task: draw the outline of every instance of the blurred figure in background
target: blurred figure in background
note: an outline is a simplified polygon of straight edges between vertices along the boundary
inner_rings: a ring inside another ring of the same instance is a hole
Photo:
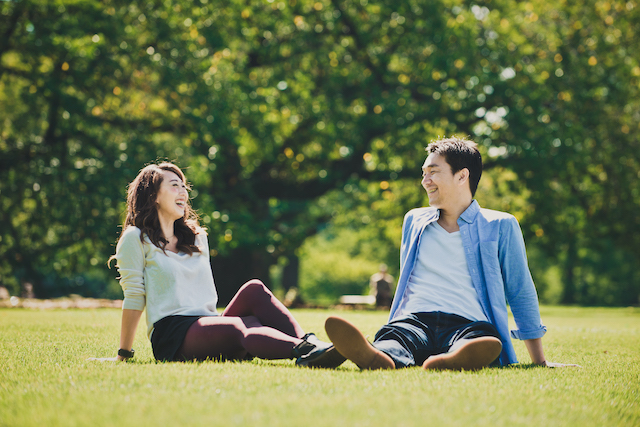
[[[387,271],[387,265],[383,263],[379,267],[379,271],[371,276],[370,281],[370,294],[376,297],[376,307],[390,308],[393,294],[392,292],[394,279]]]

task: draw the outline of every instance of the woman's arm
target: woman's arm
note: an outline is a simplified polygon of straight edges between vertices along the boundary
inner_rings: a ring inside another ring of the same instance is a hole
[[[146,294],[144,282],[145,254],[142,242],[140,240],[140,230],[134,227],[129,227],[122,235],[118,243],[116,250],[117,267],[120,274],[120,284],[123,290],[124,296],[121,325],[120,348],[124,350],[131,350],[140,318],[146,304]],[[116,360],[120,361],[125,359],[117,355]]]
[[[122,311],[120,346],[119,348],[130,351],[132,348],[137,328],[142,312],[142,310],[124,309]],[[119,355],[115,357],[101,358],[88,358],[88,360],[104,362],[123,361],[127,359]]]
[[[130,351],[132,348],[137,328],[142,312],[141,310],[123,309],[122,314],[121,327],[120,344],[119,348]],[[126,359],[118,355],[116,358],[117,361],[122,361]]]

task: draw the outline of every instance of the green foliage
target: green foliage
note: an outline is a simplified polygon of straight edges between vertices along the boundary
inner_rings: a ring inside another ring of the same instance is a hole
[[[410,209],[421,205],[424,197],[418,178],[390,181],[372,182],[351,180],[342,189],[333,191],[319,198],[315,204],[321,208],[332,208],[330,225],[322,230],[315,236],[307,240],[299,252],[301,264],[300,277],[300,289],[306,297],[317,302],[326,302],[335,303],[340,296],[346,294],[369,294],[369,277],[378,270],[380,263],[388,264],[390,274],[397,276],[401,235],[402,216]]]
[[[347,294],[366,295],[369,291],[369,279],[372,274],[378,271],[379,258],[374,255],[377,251],[377,241],[364,236],[364,229],[360,231],[344,229],[339,229],[335,234],[327,230],[307,240],[301,250],[300,290],[307,300],[322,303],[336,304],[339,296]]]
[[[155,363],[143,328],[139,328],[135,343],[136,356],[133,362],[120,364],[86,361],[88,357],[112,357],[117,350],[120,310],[0,310],[0,354],[2,378],[0,382],[0,424],[10,426],[125,425],[133,420],[140,426],[177,425],[210,426],[213,422],[223,425],[262,425],[299,426],[313,420],[317,426],[353,425],[370,426],[388,425],[423,426],[426,420],[435,425],[511,426],[546,425],[589,426],[636,426],[640,421],[638,402],[640,366],[637,344],[640,339],[640,314],[637,309],[595,309],[542,307],[542,318],[550,330],[543,339],[546,355],[551,361],[579,363],[583,369],[548,369],[531,367],[522,341],[514,343],[522,365],[504,369],[487,369],[477,372],[425,372],[418,368],[380,372],[361,372],[349,361],[337,370],[315,370],[296,368],[292,360],[277,361],[178,363]],[[385,312],[343,312],[342,314],[371,337],[386,320]],[[332,312],[321,310],[294,310],[294,314],[305,330],[314,331],[324,340],[323,321]],[[407,399],[407,390],[425,399]]]
[[[491,96],[500,98],[508,113],[504,123],[498,121],[494,135],[500,140],[492,150],[498,155],[496,161],[514,170],[530,191],[531,214],[524,218],[526,236],[537,236],[536,242],[551,256],[557,256],[562,262],[564,288],[562,301],[566,303],[586,303],[590,299],[581,291],[584,284],[580,270],[584,264],[601,282],[618,275],[619,260],[638,254],[638,243],[632,230],[638,227],[639,162],[637,137],[632,136],[640,124],[639,84],[640,67],[636,24],[640,11],[635,2],[591,2],[584,4],[542,2],[520,3],[516,7],[504,3],[489,15],[490,25],[497,34],[495,54],[500,66],[513,68],[513,78],[495,85]],[[634,290],[618,304],[638,304],[638,275],[630,272],[617,286],[626,287],[625,283],[635,283]],[[603,246],[608,247],[609,269],[604,261],[597,268],[589,259],[599,254]],[[518,29],[519,37],[513,41],[511,37],[514,24]]]

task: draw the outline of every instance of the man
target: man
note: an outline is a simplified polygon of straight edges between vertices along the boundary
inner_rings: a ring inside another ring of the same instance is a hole
[[[505,365],[518,362],[509,336],[506,300],[510,306],[518,329],[510,332],[512,337],[524,340],[533,363],[551,367],[566,366],[546,361],[541,340],[547,329],[541,323],[536,291],[528,268],[523,237],[517,220],[510,214],[480,208],[474,197],[482,171],[482,159],[475,143],[456,138],[433,141],[427,148],[429,154],[422,168],[422,184],[428,195],[430,207],[411,210],[404,218],[400,262],[400,276],[388,323],[379,330],[372,345],[353,324],[339,317],[329,317],[325,324],[326,332],[338,351],[362,369],[389,369],[420,365],[425,369],[475,370],[493,364]]]

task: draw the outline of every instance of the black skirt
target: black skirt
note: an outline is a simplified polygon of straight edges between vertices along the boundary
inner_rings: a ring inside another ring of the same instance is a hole
[[[187,332],[191,325],[204,316],[186,316],[175,315],[168,316],[154,323],[154,329],[151,338],[151,343],[154,356],[156,360],[163,361],[173,361],[182,360],[177,353],[183,342]]]

